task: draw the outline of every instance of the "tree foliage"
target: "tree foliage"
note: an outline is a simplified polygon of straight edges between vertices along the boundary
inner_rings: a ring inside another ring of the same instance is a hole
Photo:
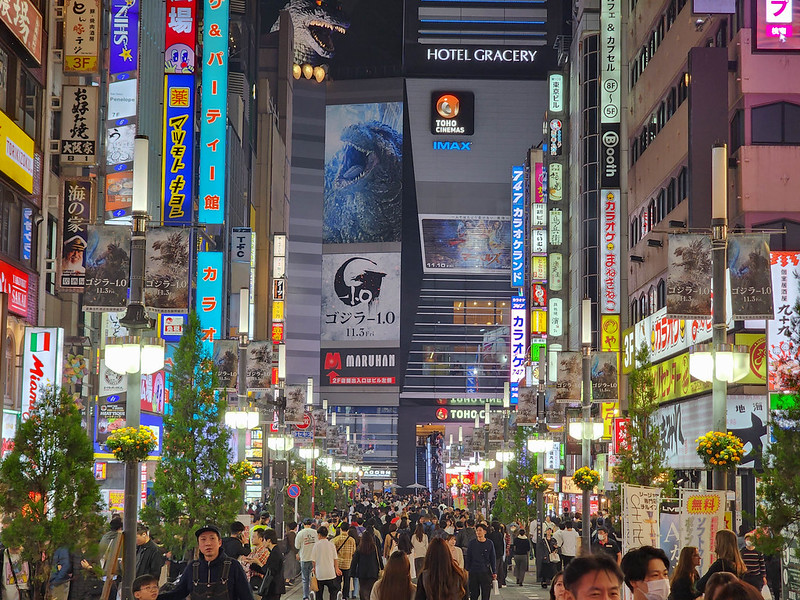
[[[225,394],[216,392],[218,385],[217,372],[201,340],[201,327],[196,313],[190,313],[188,324],[179,342],[170,378],[172,391],[170,399],[171,413],[164,416],[164,435],[161,460],[156,471],[153,489],[154,497],[142,511],[141,516],[161,542],[179,557],[195,544],[193,532],[205,523],[214,523],[225,528],[234,520],[239,510],[243,491],[228,470],[232,459],[230,450],[231,430],[223,423],[227,400]]]
[[[306,473],[306,461],[293,454],[290,459],[290,476],[289,483],[295,483],[302,489],[298,502],[300,517],[312,516],[311,509],[312,476],[316,478],[314,488],[314,508],[316,512],[330,511],[337,507],[336,501],[337,495],[334,489],[330,471],[325,465],[318,463],[312,473]],[[286,496],[286,504],[291,510],[285,510],[285,514],[293,514],[294,505],[293,500]]]
[[[513,441],[514,459],[508,463],[507,488],[499,489],[495,492],[492,516],[505,523],[509,523],[515,520],[528,524],[536,515],[535,494],[531,491],[530,478],[537,473],[537,455],[527,450],[527,438],[533,434],[533,427],[517,426]]]
[[[40,598],[42,585],[48,580],[54,551],[61,546],[80,547],[98,539],[102,525],[100,514],[102,507],[99,489],[93,473],[93,446],[81,424],[81,415],[72,396],[65,391],[49,387],[33,408],[29,419],[18,426],[14,441],[14,448],[0,464],[0,510],[3,514],[2,542],[8,548],[21,548],[21,557],[30,563],[35,598]]]

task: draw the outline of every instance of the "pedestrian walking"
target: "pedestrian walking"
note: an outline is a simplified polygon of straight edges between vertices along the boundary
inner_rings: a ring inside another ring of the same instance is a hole
[[[324,594],[324,589],[328,589],[329,596],[330,600],[335,600],[339,591],[339,578],[341,575],[341,571],[338,567],[338,557],[335,546],[328,538],[328,528],[323,525],[318,528],[317,533],[318,539],[313,545],[311,553],[311,559],[313,567],[317,580],[319,588],[317,596],[317,600],[323,600]]]
[[[350,525],[344,521],[341,526],[339,535],[333,538],[332,542],[336,548],[339,561],[338,565],[341,572],[340,582],[343,598],[348,599],[350,596],[350,587],[352,558],[357,548],[357,543],[355,538],[349,535]]]
[[[580,535],[574,528],[574,521],[568,520],[565,525],[565,529],[559,532],[558,536],[560,549],[561,560],[565,569],[575,557],[577,553],[577,546]]]
[[[559,571],[561,567],[561,557],[558,551],[558,544],[553,535],[551,529],[546,529],[537,547],[537,566],[539,566],[538,576],[541,583],[542,589],[547,587],[555,572]],[[538,562],[539,555],[542,562]]]
[[[672,600],[694,600],[702,595],[695,587],[695,583],[700,578],[697,568],[701,563],[701,558],[698,549],[693,546],[685,546],[681,551],[677,565],[670,580],[671,594]]]
[[[453,559],[460,569],[464,569],[465,566],[463,550],[456,545],[456,536],[451,534],[447,534],[444,538],[451,552]]]
[[[742,580],[760,590],[767,585],[766,568],[765,557],[763,553],[755,549],[753,535],[749,533],[745,535],[745,546],[741,549],[740,553],[747,570],[742,576]]]
[[[298,575],[300,570],[299,557],[295,544],[297,533],[297,523],[293,521],[287,524],[288,531],[285,534],[283,542],[284,568],[285,582],[287,586],[291,584],[293,579]]]
[[[715,537],[715,552],[717,559],[712,563],[707,572],[696,582],[696,587],[699,592],[704,593],[706,584],[708,580],[714,573],[721,572],[728,572],[732,573],[737,577],[741,577],[747,570],[741,556],[738,548],[736,535],[732,530],[721,529],[716,532]]]
[[[164,562],[163,553],[150,537],[149,532],[149,528],[143,523],[138,523],[136,533],[136,576],[148,574],[160,579],[161,572]]]
[[[303,529],[297,535],[295,539],[295,547],[299,552],[299,556],[301,571],[303,590],[303,600],[308,600],[310,595],[310,582],[311,572],[313,568],[312,559],[312,551],[317,539],[317,532],[312,529],[313,520],[310,518],[305,518],[303,522]]]
[[[410,577],[410,563],[407,556],[401,552],[397,551],[392,553],[386,563],[382,577],[376,582],[372,589],[369,600],[414,600],[416,593],[416,587]]]
[[[351,569],[352,576],[358,579],[360,600],[369,600],[374,585],[380,575],[382,562],[380,556],[374,536],[371,530],[367,529],[363,534],[358,549],[352,558]]]
[[[497,563],[494,544],[487,539],[487,525],[480,523],[475,527],[476,538],[470,542],[465,559],[465,566],[469,576],[469,594],[471,600],[477,600],[479,596],[484,600],[490,600],[492,581],[497,579],[496,569]]]
[[[487,536],[494,546],[496,559],[496,571],[498,583],[500,587],[505,587],[505,536],[501,524],[497,521],[493,521],[491,527],[491,531]]]
[[[250,554],[242,559],[245,566],[245,572],[251,584],[251,589],[258,590],[263,579],[263,568],[270,554],[270,548],[265,542],[265,528],[260,528],[253,531]]]
[[[513,543],[514,567],[514,574],[517,585],[522,587],[529,565],[529,555],[531,547],[530,541],[527,536],[524,528],[520,528]]]
[[[252,586],[256,592],[260,589],[264,591],[260,596],[262,600],[278,600],[286,591],[284,572],[284,556],[277,547],[278,543],[277,534],[274,529],[264,529],[256,532],[255,538],[259,539],[260,545],[266,548],[268,553],[266,559],[263,563],[260,561],[251,563],[251,570],[260,575],[259,587]]]
[[[72,566],[69,548],[65,546],[57,548],[53,556],[53,565],[51,571],[51,575],[48,582],[48,587],[53,600],[67,600],[69,592],[71,573],[72,575]]]
[[[415,600],[467,600],[468,581],[466,573],[455,564],[444,541],[439,538],[431,541],[425,558],[424,569],[419,575],[417,584]]]
[[[5,600],[25,600],[30,590],[30,577],[31,575],[29,563],[21,558],[21,548],[0,548],[2,551],[2,593],[0,596]]]
[[[419,523],[416,527],[415,532],[411,539],[413,553],[412,554],[416,573],[422,572],[424,559],[426,555],[429,542],[429,537],[425,532],[423,524]]]

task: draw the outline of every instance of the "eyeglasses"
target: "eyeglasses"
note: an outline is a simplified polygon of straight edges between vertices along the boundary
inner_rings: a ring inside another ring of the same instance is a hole
[[[140,590],[143,591],[158,591],[160,587],[156,584],[149,584],[151,585],[146,585],[141,587]]]

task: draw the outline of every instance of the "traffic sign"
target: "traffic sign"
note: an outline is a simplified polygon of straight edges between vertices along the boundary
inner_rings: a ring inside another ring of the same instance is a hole
[[[295,424],[295,427],[300,430],[304,430],[309,428],[312,423],[312,416],[310,412],[304,412],[303,419],[303,424]]]
[[[291,498],[296,498],[300,496],[301,491],[300,487],[296,484],[292,484],[287,487],[287,495]]]

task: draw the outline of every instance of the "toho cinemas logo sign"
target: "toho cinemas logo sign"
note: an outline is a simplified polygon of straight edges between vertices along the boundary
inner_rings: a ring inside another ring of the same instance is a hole
[[[367,348],[365,349],[323,349],[321,353],[321,377],[322,385],[340,386],[345,385],[397,385],[397,348]]]

